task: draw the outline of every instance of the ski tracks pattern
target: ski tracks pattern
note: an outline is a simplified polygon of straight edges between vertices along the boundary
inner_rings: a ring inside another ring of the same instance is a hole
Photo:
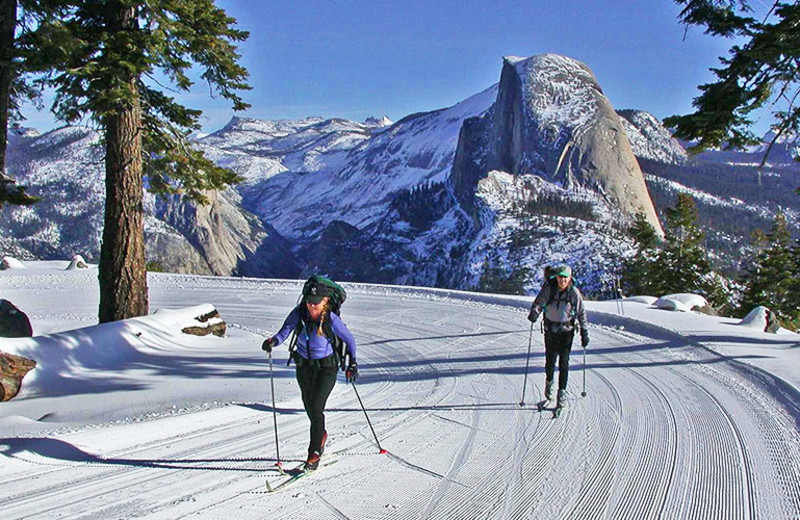
[[[78,431],[57,438],[81,452],[71,458],[45,446],[33,452],[6,446],[5,453],[13,452],[9,471],[0,478],[0,505],[6,518],[291,518],[492,519],[565,518],[689,518],[712,519],[800,518],[800,412],[790,399],[775,397],[785,390],[768,375],[677,337],[647,337],[594,325],[585,368],[579,355],[572,354],[571,397],[560,419],[531,405],[519,406],[530,330],[520,309],[445,298],[417,297],[405,290],[388,299],[391,289],[365,287],[349,291],[347,324],[360,339],[360,394],[386,455],[380,455],[353,391],[340,380],[328,404],[329,449],[336,452],[338,461],[279,493],[265,494],[263,480],[274,474],[274,439],[268,410],[258,407],[234,415],[219,409],[196,414],[209,425],[168,429],[180,421],[164,419],[165,434],[98,456],[90,456],[101,436]],[[280,403],[281,450],[292,460],[302,460],[308,425],[298,399]],[[535,329],[528,382],[531,403],[538,401],[544,379],[542,336]],[[587,370],[587,397],[579,397],[580,371]],[[107,426],[106,434],[114,437],[123,427]],[[240,318],[242,331],[258,322]]]

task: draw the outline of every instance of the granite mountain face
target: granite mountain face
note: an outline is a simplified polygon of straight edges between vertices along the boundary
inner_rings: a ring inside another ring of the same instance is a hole
[[[586,65],[566,57],[549,54],[526,59],[509,57],[504,60],[497,99],[490,114],[477,121],[468,121],[464,138],[460,143],[453,171],[453,182],[461,200],[468,205],[477,183],[488,171],[497,170],[516,175],[535,175],[569,190],[574,187],[586,188],[600,196],[597,202],[619,216],[623,225],[629,223],[637,212],[643,212],[657,231],[661,229],[641,172],[619,117],[603,93],[596,79]],[[470,138],[471,134],[480,136],[478,140]]]
[[[559,55],[504,59],[499,83],[451,107],[407,116],[396,123],[376,117],[362,123],[339,119],[310,118],[298,121],[261,121],[237,117],[220,130],[195,141],[214,162],[232,169],[245,179],[242,184],[210,197],[211,205],[198,207],[177,197],[162,202],[146,196],[148,260],[170,271],[210,274],[294,278],[319,270],[337,279],[517,292],[534,290],[541,279],[541,266],[556,261],[574,264],[587,293],[599,293],[633,249],[624,229],[639,210],[660,230],[656,213],[676,190],[693,190],[686,153],[655,118],[643,111],[614,111],[587,66]],[[102,223],[103,175],[98,136],[86,128],[63,128],[44,135],[17,135],[9,143],[9,173],[44,201],[30,208],[3,208],[0,243],[3,253],[25,258],[69,258],[78,252],[92,262],[98,258]],[[654,206],[647,186],[656,193]]]

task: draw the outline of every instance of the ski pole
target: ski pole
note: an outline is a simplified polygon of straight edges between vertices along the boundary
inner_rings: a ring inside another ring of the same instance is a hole
[[[275,399],[275,394],[273,372],[273,361],[271,350],[268,354],[269,359],[270,381],[271,391],[272,407],[274,428],[276,449],[276,457],[277,461],[276,464],[278,471],[282,474],[284,473],[280,457],[279,448],[277,417]]]
[[[381,447],[379,440],[369,418],[366,410],[358,392],[357,387],[354,381],[350,381],[355,392],[361,407],[365,416],[370,429],[375,439],[377,445],[379,449],[379,454],[385,454],[388,452]]]
[[[584,345],[583,350],[583,365],[582,369],[583,375],[583,389],[581,395],[582,397],[586,397],[587,394],[586,389],[586,348]]]
[[[520,400],[519,406],[524,406],[525,402],[524,402],[526,390],[528,372],[529,368],[530,355],[531,349],[533,329],[534,327],[534,322],[531,322],[527,354],[524,379],[521,402]]]

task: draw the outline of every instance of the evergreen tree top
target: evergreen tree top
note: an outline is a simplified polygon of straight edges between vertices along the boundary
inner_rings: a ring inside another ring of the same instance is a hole
[[[183,194],[201,202],[205,201],[204,190],[222,189],[226,185],[241,180],[235,174],[215,165],[188,144],[188,134],[200,128],[201,111],[186,107],[165,92],[171,90],[187,91],[194,84],[189,75],[197,73],[208,85],[211,92],[230,101],[235,111],[250,107],[238,93],[249,88],[247,70],[238,63],[237,43],[246,40],[248,33],[235,28],[235,20],[214,5],[213,0],[111,0],[92,2],[77,0],[46,0],[53,8],[43,14],[38,27],[20,37],[20,52],[29,71],[40,74],[36,85],[51,87],[55,93],[53,110],[58,119],[72,124],[88,118],[101,127],[119,111],[137,104],[142,107],[143,157],[150,191],[161,194]]]

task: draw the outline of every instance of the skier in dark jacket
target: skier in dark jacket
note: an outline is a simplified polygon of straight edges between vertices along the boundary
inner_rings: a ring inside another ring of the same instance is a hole
[[[557,398],[557,407],[562,408],[565,404],[569,367],[569,359],[577,320],[581,337],[581,343],[584,348],[588,346],[589,342],[586,313],[581,293],[572,283],[572,271],[570,267],[563,264],[549,270],[550,276],[534,300],[528,318],[531,322],[535,322],[544,310],[543,326],[545,337],[545,372],[546,376],[545,387],[545,399],[551,400],[556,360],[559,360],[559,378]]]
[[[335,353],[330,332],[345,343],[349,358],[349,363],[346,370],[346,379],[350,382],[357,380],[358,372],[356,360],[356,342],[354,337],[336,313],[330,311],[329,289],[323,284],[319,283],[311,286],[302,303],[291,311],[280,330],[272,337],[265,340],[262,345],[262,349],[268,352],[286,340],[293,331],[298,330],[296,349],[292,355],[296,368],[296,378],[300,387],[305,410],[310,420],[310,439],[305,470],[316,470],[327,439],[324,412],[327,400],[336,382],[340,354]]]

